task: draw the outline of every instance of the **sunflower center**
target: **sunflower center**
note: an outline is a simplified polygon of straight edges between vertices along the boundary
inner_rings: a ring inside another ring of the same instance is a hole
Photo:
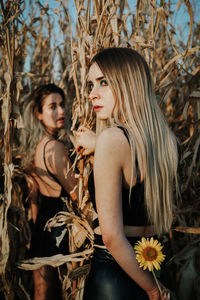
[[[147,261],[151,261],[156,260],[156,259],[158,255],[158,254],[155,248],[149,247],[145,247],[147,248],[143,249],[143,255],[145,260]]]

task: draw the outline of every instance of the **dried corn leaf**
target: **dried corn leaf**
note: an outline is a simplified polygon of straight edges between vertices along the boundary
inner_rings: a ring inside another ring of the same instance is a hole
[[[184,227],[178,226],[173,229],[176,231],[192,234],[200,234],[200,228],[190,227]]]
[[[91,255],[92,255],[93,251],[92,249],[87,249],[81,252],[68,255],[64,255],[60,254],[49,257],[45,257],[39,258],[41,257],[36,257],[32,259],[25,260],[18,263],[17,266],[19,269],[28,270],[35,270],[41,268],[41,267],[46,265],[54,267],[58,267],[68,262],[80,262],[86,260],[88,260]]]

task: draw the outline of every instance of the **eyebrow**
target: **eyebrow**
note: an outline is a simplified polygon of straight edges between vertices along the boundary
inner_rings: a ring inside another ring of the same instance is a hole
[[[99,76],[101,77],[97,77],[95,80],[99,81],[103,79],[104,78],[106,77],[104,76]],[[88,80],[88,82],[92,82],[92,80]]]
[[[56,104],[60,105],[64,103],[63,99],[60,103],[58,103],[55,101],[49,103],[48,106],[54,105],[58,105]]]
[[[96,80],[99,81],[104,78],[106,77],[104,76],[100,76],[102,77],[97,77]]]

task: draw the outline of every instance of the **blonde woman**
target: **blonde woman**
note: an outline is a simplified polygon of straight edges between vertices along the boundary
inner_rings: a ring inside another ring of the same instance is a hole
[[[94,167],[94,180],[92,173],[89,178],[88,187],[98,218],[94,220],[95,247],[94,256],[91,263],[91,271],[85,287],[84,300],[118,300],[149,299],[153,300],[166,299],[170,297],[166,289],[162,286],[164,295],[161,296],[158,288],[150,272],[142,270],[139,266],[132,246],[142,237],[148,237],[168,232],[172,223],[172,189],[173,183],[176,179],[177,165],[177,149],[176,140],[166,123],[156,101],[149,69],[143,57],[135,51],[129,48],[109,48],[101,51],[94,56],[89,66],[88,81],[89,99],[92,103],[97,119],[97,140],[95,140],[95,134],[82,126],[76,134],[76,149],[83,148],[83,153],[88,154],[92,152],[95,144]]]
[[[45,257],[60,254],[68,254],[68,234],[62,235],[63,227],[52,228],[50,232],[44,229],[46,222],[58,212],[68,209],[61,197],[71,197],[74,201],[76,198],[76,180],[73,172],[71,168],[71,163],[66,148],[62,142],[58,140],[60,130],[64,127],[66,115],[65,106],[65,96],[63,90],[54,84],[48,84],[40,86],[34,90],[30,96],[24,109],[23,118],[25,130],[21,136],[21,150],[23,154],[22,159],[21,166],[25,169],[28,175],[32,180],[33,184],[30,189],[31,191],[31,207],[32,217],[34,224],[30,250],[32,257]],[[61,286],[56,268],[46,266],[34,271],[34,300],[47,299],[62,299],[61,290]]]

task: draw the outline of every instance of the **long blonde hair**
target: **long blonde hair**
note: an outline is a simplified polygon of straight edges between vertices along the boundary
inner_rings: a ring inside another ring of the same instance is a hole
[[[56,85],[52,83],[49,84],[43,85],[36,88],[31,94],[24,105],[23,114],[22,113],[23,125],[24,129],[20,136],[20,154],[22,155],[21,162],[21,167],[26,170],[28,170],[32,168],[36,147],[38,143],[46,132],[45,128],[41,122],[37,117],[38,112],[42,114],[43,103],[45,98],[49,95],[53,93],[59,93],[62,98],[65,102],[65,95],[63,90]]]
[[[129,48],[108,48],[101,51],[94,56],[90,64],[97,63],[105,77],[111,89],[116,100],[115,108],[113,114],[112,119],[108,120],[107,127],[110,123],[115,126],[121,126],[126,129],[131,148],[133,169],[132,174],[132,180],[144,172],[144,191],[146,211],[150,221],[154,226],[157,234],[169,231],[172,224],[173,216],[172,208],[173,194],[173,183],[177,181],[177,165],[178,159],[176,138],[169,128],[159,107],[155,97],[150,71],[146,62],[142,56],[134,50]],[[136,167],[136,161],[139,168],[139,174],[137,174]]]

